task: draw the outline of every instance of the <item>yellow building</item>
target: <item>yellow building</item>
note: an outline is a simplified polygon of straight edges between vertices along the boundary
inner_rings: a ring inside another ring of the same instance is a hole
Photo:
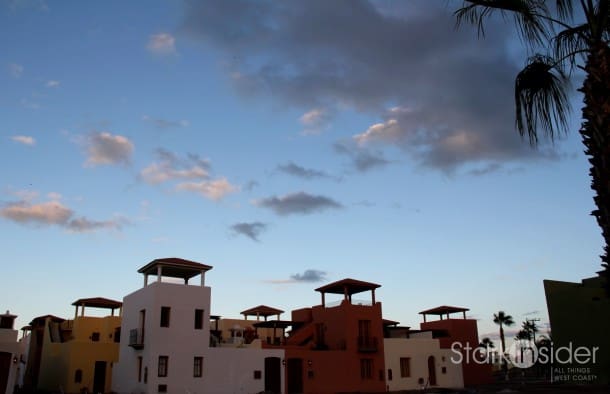
[[[37,364],[30,367],[34,373],[30,374],[31,387],[40,390],[59,391],[67,394],[87,392],[92,393],[103,393],[110,392],[113,363],[118,362],[122,303],[117,301],[99,298],[80,299],[74,302],[75,316],[73,320],[52,319],[47,316],[35,319],[31,326],[43,328],[32,333],[38,337],[31,341],[30,352]],[[111,310],[111,315],[102,317],[90,316],[85,315],[85,308],[99,308]],[[114,314],[118,309],[118,315]]]

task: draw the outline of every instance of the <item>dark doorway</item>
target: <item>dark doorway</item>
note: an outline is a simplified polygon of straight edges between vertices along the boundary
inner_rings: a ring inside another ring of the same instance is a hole
[[[436,375],[435,360],[434,356],[429,356],[428,361],[428,381],[430,386],[434,386],[437,385],[436,379]]]
[[[303,393],[303,366],[302,359],[296,358],[289,358],[287,363],[288,387],[288,394],[296,394]]]
[[[272,393],[281,393],[281,362],[279,357],[265,357],[265,392]]]
[[[8,380],[8,376],[10,371],[12,359],[12,354],[7,352],[0,352],[0,393],[5,393],[7,388]]]
[[[94,370],[93,389],[93,394],[104,393],[105,391],[106,371],[107,361],[96,361]]]

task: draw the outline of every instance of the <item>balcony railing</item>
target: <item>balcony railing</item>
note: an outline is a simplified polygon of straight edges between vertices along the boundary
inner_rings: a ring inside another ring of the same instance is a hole
[[[129,346],[130,346],[135,349],[142,349],[144,346],[144,333],[143,329],[131,329],[129,333]]]
[[[369,353],[378,351],[378,344],[377,339],[376,337],[366,336],[358,336],[357,343],[359,353],[360,352]]]

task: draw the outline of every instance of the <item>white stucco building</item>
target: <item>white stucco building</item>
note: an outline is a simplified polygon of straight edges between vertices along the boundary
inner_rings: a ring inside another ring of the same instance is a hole
[[[463,388],[464,384],[461,363],[452,362],[452,350],[441,348],[439,340],[434,338],[431,331],[411,332],[407,329],[404,337],[384,338],[384,351],[386,372],[386,383],[389,391],[408,390],[416,390],[424,388]]]
[[[255,393],[263,391],[283,392],[282,360],[284,356],[284,350],[262,349],[256,342],[245,348],[210,348],[210,311],[211,289],[205,285],[205,275],[212,267],[204,264],[176,258],[164,258],[153,261],[138,270],[144,277],[144,287],[124,297],[119,360],[113,367],[112,389],[119,394],[136,393]],[[196,275],[201,279],[196,283],[189,283]],[[149,284],[150,275],[157,277]]]
[[[12,394],[16,385],[22,380],[23,372],[25,368],[25,341],[18,341],[18,331],[14,329],[14,322],[17,316],[10,314],[8,310],[6,313],[0,316],[0,394]]]

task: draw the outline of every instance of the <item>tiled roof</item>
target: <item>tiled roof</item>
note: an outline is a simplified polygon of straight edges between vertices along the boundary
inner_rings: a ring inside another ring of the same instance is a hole
[[[122,306],[122,302],[100,297],[96,297],[94,298],[86,298],[77,300],[71,304],[77,306],[83,305],[87,307],[105,308],[112,309],[120,308]]]
[[[154,260],[138,270],[139,273],[156,275],[158,266],[162,266],[162,275],[164,276],[188,279],[201,273],[201,271],[207,271],[212,269],[214,267],[193,261],[173,257],[171,258],[162,258]]]
[[[375,289],[381,287],[381,285],[369,282],[361,281],[349,278],[347,278],[325,285],[314,290],[325,293],[340,294],[344,294],[346,290],[349,296],[350,295],[366,291]]]
[[[446,306],[444,305],[419,312],[419,314],[434,315],[445,315],[450,313],[465,312],[470,310],[467,308],[451,306]]]
[[[284,313],[284,311],[279,309],[274,308],[264,305],[260,305],[255,307],[245,310],[241,312],[242,315],[253,316],[259,315],[260,316],[269,316]]]

